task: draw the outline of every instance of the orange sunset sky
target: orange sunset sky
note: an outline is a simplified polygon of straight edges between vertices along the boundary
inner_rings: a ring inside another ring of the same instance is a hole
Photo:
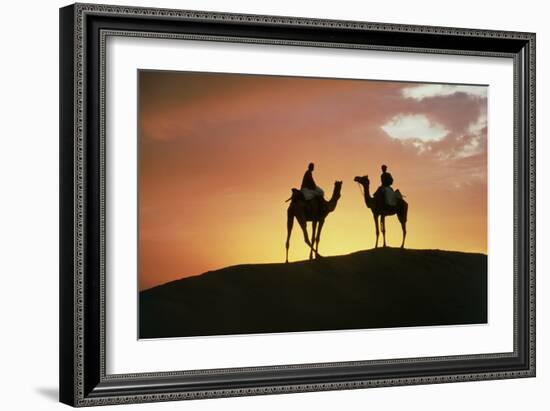
[[[369,175],[373,192],[380,183],[380,164],[387,164],[394,178],[394,189],[400,188],[409,204],[407,247],[482,252],[487,253],[487,87],[361,80],[325,79],[232,74],[139,71],[139,281],[141,289],[236,264],[284,262],[285,252],[287,199],[293,187],[298,187],[309,162],[315,162],[314,178],[329,199],[336,179],[343,181],[342,196],[335,211],[327,216],[319,249],[321,255],[338,255],[374,247],[375,229],[371,211],[366,208],[359,186],[352,179],[357,175]],[[296,223],[291,240],[289,257],[291,261],[307,259],[309,253]],[[386,218],[388,245],[398,247],[401,241],[401,230],[396,216]]]

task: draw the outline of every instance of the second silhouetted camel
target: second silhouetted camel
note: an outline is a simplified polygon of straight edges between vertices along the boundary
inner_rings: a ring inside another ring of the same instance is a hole
[[[406,226],[408,210],[408,203],[400,197],[395,206],[389,206],[385,204],[384,197],[379,190],[372,198],[370,194],[370,182],[368,176],[357,176],[353,179],[364,187],[364,200],[367,207],[371,209],[375,221],[376,237],[375,247],[378,247],[379,233],[379,217],[383,238],[383,246],[386,247],[386,242],[385,231],[386,233],[385,220],[386,216],[396,215],[401,225],[403,234],[401,248],[404,248],[405,239],[406,237]]]

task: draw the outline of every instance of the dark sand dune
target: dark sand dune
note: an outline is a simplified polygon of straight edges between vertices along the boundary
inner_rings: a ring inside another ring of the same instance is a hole
[[[240,265],[209,272],[199,276],[178,280],[140,292],[139,338],[148,338],[325,330],[486,323],[487,319],[487,255],[436,250],[406,250],[391,248],[380,248],[351,254],[295,263]]]

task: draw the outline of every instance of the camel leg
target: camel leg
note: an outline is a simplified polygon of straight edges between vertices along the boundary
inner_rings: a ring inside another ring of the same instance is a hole
[[[385,216],[381,216],[381,228],[383,239],[383,247],[387,247],[386,240],[386,227]]]
[[[407,232],[406,227],[407,218],[408,210],[408,204],[405,202],[403,202],[402,213],[398,214],[398,218],[401,224],[403,236],[402,241],[401,248],[404,248],[405,241]]]
[[[376,235],[375,248],[378,248],[379,232],[379,227],[378,216],[374,214],[373,214],[375,225]]]
[[[311,260],[313,258],[313,254],[315,249],[316,233],[317,225],[317,221],[313,220],[315,221],[312,221],[312,246],[310,249],[309,259]]]
[[[307,225],[305,219],[297,218],[299,224],[302,230],[304,238],[304,240],[306,243],[310,248],[310,250],[313,246],[314,245],[310,242],[307,230]]]
[[[293,214],[289,211],[287,211],[287,230],[286,249],[286,261],[284,262],[288,263],[288,259],[289,243],[293,226],[294,218]]]
[[[319,221],[319,225],[317,231],[316,243],[315,250],[315,257],[317,258],[322,257],[318,252],[319,244],[321,235],[321,231],[324,224],[324,220],[320,220],[322,221]]]
[[[401,222],[401,224],[403,235],[402,241],[401,248],[404,248],[405,240],[407,232],[406,229],[406,222]]]

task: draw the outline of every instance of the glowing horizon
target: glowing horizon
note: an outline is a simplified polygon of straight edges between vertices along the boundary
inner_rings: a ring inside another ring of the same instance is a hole
[[[314,178],[329,199],[335,180],[343,180],[342,196],[335,211],[327,217],[319,249],[322,255],[340,255],[374,247],[375,235],[372,214],[366,207],[359,187],[352,179],[357,175],[369,175],[373,192],[379,184],[380,165],[385,162],[394,178],[394,186],[403,192],[409,205],[407,248],[434,249],[487,253],[487,87],[362,80],[324,79],[233,74],[139,71],[139,281],[141,290],[174,280],[237,264],[284,262],[286,231],[286,201],[292,187],[298,187],[308,163],[315,162]],[[307,259],[308,252],[298,225],[294,224],[289,256],[292,261]],[[400,246],[401,230],[396,216],[386,218],[388,246]]]

